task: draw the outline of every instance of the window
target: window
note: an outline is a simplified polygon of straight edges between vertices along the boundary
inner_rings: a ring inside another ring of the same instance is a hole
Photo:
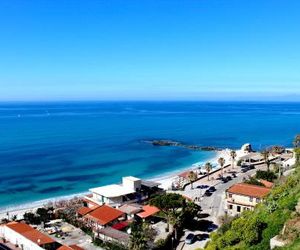
[[[253,197],[249,197],[249,201],[252,202],[253,201]]]
[[[228,197],[231,198],[232,198],[232,194],[228,194]]]
[[[237,212],[241,212],[241,206],[237,206]]]
[[[256,198],[256,202],[258,203],[262,200],[260,198]]]
[[[229,205],[229,209],[232,210],[233,206],[234,205]]]

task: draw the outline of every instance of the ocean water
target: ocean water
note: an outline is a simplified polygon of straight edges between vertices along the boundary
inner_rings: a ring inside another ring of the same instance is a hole
[[[300,132],[300,103],[206,102],[63,102],[59,103],[0,103],[0,169],[1,173],[0,188],[0,208],[60,196],[82,192],[86,192],[89,188],[120,181],[121,176],[132,175],[144,178],[151,178],[190,166],[196,162],[204,162],[215,156],[214,152],[202,152],[173,147],[155,147],[143,141],[151,139],[169,139],[181,141],[186,143],[207,146],[238,148],[244,143],[249,142],[257,149],[276,144],[290,147],[294,136]]]

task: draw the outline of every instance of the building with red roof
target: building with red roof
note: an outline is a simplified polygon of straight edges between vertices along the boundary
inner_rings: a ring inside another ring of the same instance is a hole
[[[264,185],[264,186],[268,188],[272,188],[274,184],[275,183],[270,182],[266,180],[261,179],[258,181]]]
[[[82,207],[77,210],[77,214],[80,216],[83,216],[89,213],[94,210],[94,209],[87,207]]]
[[[138,216],[143,219],[146,219],[154,215],[160,211],[157,207],[148,205],[144,205],[146,206],[143,206],[143,211],[137,214],[137,216]]]
[[[84,249],[76,245],[72,245],[68,246],[63,245],[61,246],[56,250],[84,250]]]
[[[0,236],[4,238],[8,241],[22,249],[34,250],[49,249],[57,249],[61,245],[53,239],[46,235],[40,232],[29,225],[24,223],[15,222],[11,222],[0,226]]]
[[[259,203],[270,193],[271,189],[271,188],[263,186],[254,185],[245,183],[237,183],[239,184],[235,184],[228,189],[226,191],[226,200],[228,213],[232,215],[236,215],[246,210],[253,210],[254,207]]]
[[[61,246],[56,250],[72,250],[74,249],[68,246],[63,245]]]
[[[106,205],[101,205],[103,206],[98,207],[85,215],[84,214],[84,219],[89,222],[90,225],[99,228],[109,225],[112,225],[120,220],[124,220],[124,216],[125,216],[124,212],[121,211],[117,209]]]

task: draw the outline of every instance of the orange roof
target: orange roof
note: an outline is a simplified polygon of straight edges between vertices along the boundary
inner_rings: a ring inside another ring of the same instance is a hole
[[[125,214],[121,211],[117,209],[110,207],[106,205],[103,205],[95,209],[86,215],[85,216],[86,218],[90,218],[98,221],[101,225],[105,225],[112,221],[113,221],[124,215]]]
[[[227,191],[227,192],[237,194],[253,197],[262,198],[267,195],[270,191],[271,189],[269,188],[256,185],[249,184],[243,183],[239,183],[230,187]]]
[[[16,222],[10,222],[12,223],[7,223],[6,226],[18,233],[22,235],[33,242],[40,246],[46,244],[53,243],[56,241],[51,238],[35,229],[28,225],[28,224]]]
[[[160,211],[157,207],[148,205],[144,206],[143,205],[143,209],[144,211],[137,214],[138,216],[142,218],[146,218],[155,214]]]
[[[181,173],[177,176],[184,178],[184,179],[188,179],[189,173],[192,171],[186,171]]]
[[[265,187],[269,188],[272,188],[273,187],[273,183],[266,180],[259,179],[261,180],[259,180]]]
[[[61,246],[56,250],[73,250],[73,248],[63,245]]]
[[[56,250],[84,250],[84,249],[76,245],[72,245],[68,246],[63,245],[61,246]]]
[[[82,207],[78,209],[77,212],[79,214],[83,216],[92,211],[92,209],[87,207]]]

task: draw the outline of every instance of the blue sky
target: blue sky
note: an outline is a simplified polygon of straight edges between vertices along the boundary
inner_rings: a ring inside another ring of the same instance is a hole
[[[129,100],[215,100],[300,100],[300,1],[227,0],[221,1],[208,0],[156,1],[145,0],[129,1],[84,1],[2,0],[0,6],[0,100]]]

